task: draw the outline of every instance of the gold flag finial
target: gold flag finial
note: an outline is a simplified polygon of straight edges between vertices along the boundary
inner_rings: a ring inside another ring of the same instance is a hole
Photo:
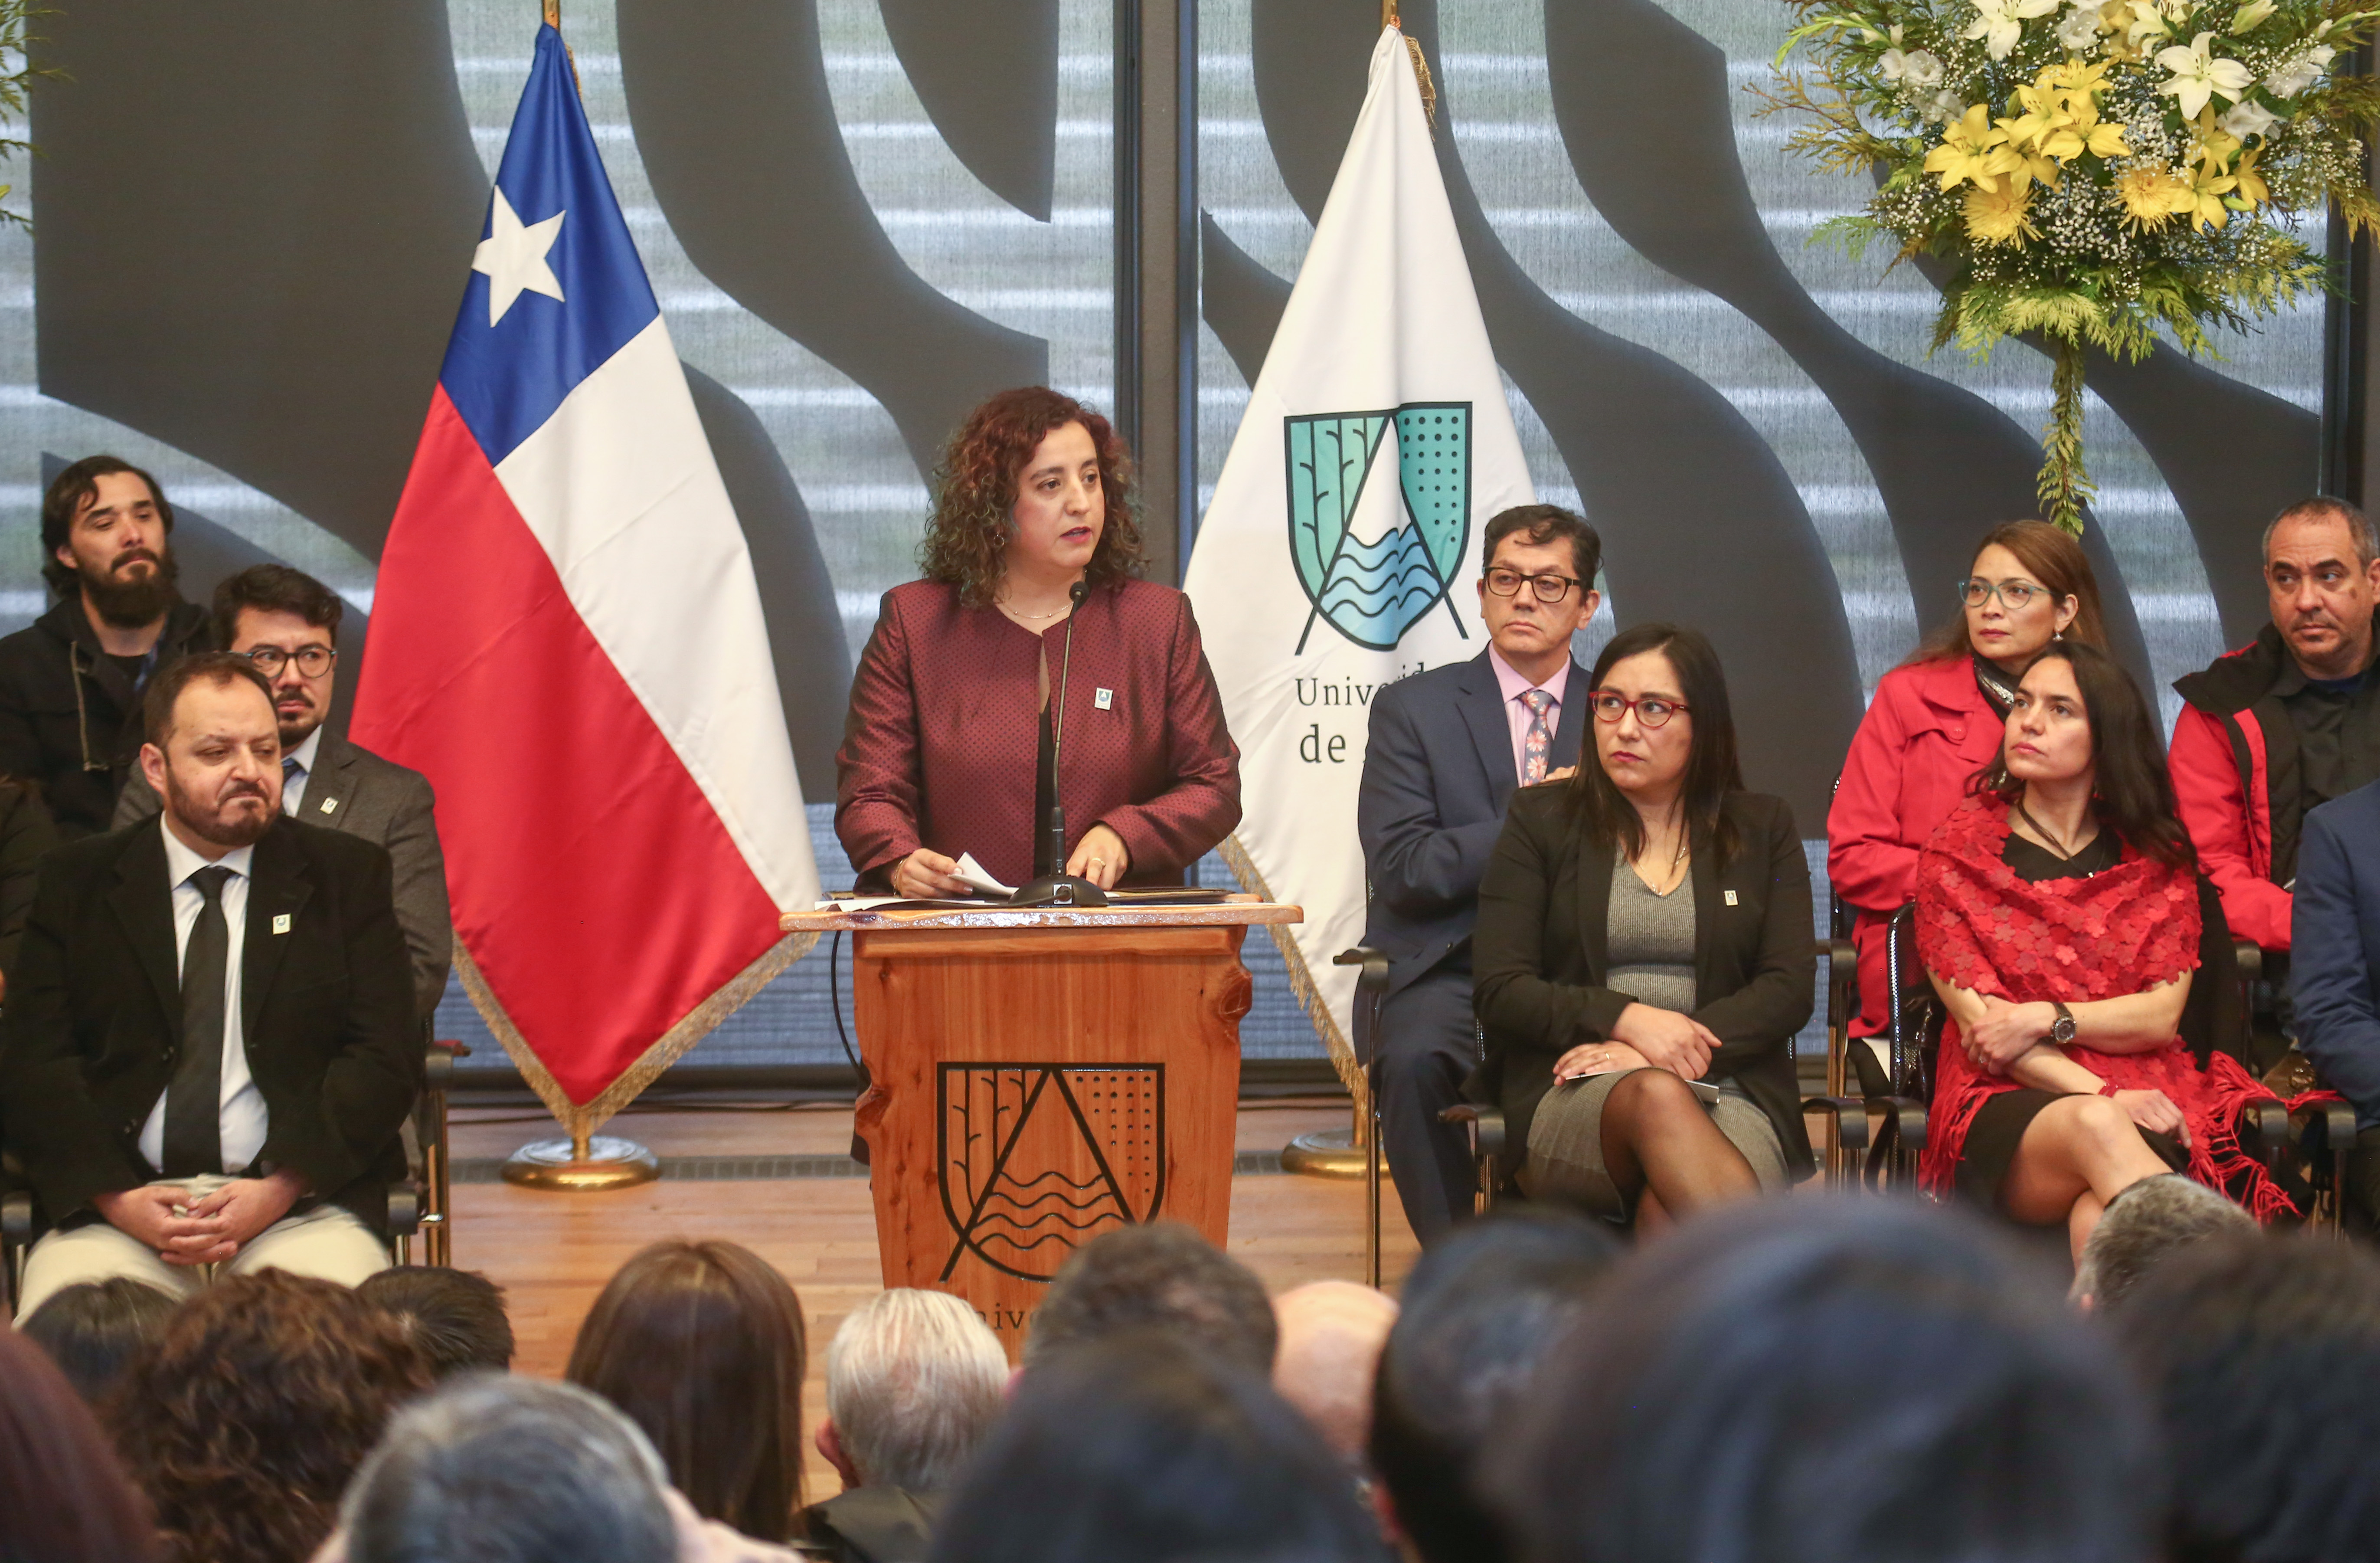
[[[559,29],[561,19],[559,0],[542,0],[542,16],[545,25]]]
[[[1402,27],[1397,0],[1382,0],[1381,12],[1381,23],[1383,27]]]

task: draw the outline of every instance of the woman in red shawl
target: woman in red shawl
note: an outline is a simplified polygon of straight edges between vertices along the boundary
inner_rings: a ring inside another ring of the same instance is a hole
[[[2023,677],[2009,716],[2000,756],[1926,846],[1918,868],[1918,950],[1950,1017],[1940,1048],[1920,1178],[1934,1191],[1958,1191],[2026,1225],[2066,1224],[2077,1255],[2110,1200],[2136,1180],[2178,1170],[2231,1193],[2262,1217],[2286,1209],[2286,1198],[2238,1144],[2231,1125],[2242,1102],[2266,1094],[2228,1055],[2212,1054],[2203,1068],[2178,1035],[2203,932],[2193,852],[2175,815],[2171,788],[2145,703],[2123,669],[2095,647],[2057,641]]]

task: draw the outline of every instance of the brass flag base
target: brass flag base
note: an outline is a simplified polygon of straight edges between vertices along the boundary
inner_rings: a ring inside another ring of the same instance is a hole
[[[1365,1149],[1354,1144],[1353,1129],[1338,1129],[1307,1133],[1294,1138],[1280,1155],[1285,1172],[1337,1179],[1357,1179],[1365,1177],[1366,1157]]]
[[[521,1187],[566,1191],[597,1191],[626,1188],[652,1181],[659,1177],[658,1160],[650,1150],[633,1141],[614,1136],[595,1136],[586,1140],[557,1139],[536,1142],[519,1148],[503,1166],[504,1181]]]

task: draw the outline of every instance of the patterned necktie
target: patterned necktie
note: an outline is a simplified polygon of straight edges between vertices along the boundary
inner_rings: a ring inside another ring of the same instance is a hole
[[[1524,737],[1521,780],[1524,786],[1534,786],[1544,782],[1548,772],[1551,734],[1545,716],[1554,702],[1552,695],[1545,690],[1533,688],[1523,692],[1518,698],[1531,714]]]
[[[295,756],[284,756],[281,762],[285,786],[284,800],[285,812],[288,812],[287,801],[289,786],[306,774],[305,768]]]
[[[188,880],[202,896],[202,907],[184,951],[181,987],[183,1020],[180,1058],[167,1091],[163,1142],[163,1173],[170,1178],[223,1172],[220,1130],[220,1100],[228,935],[220,893],[234,871],[218,865],[198,870]]]

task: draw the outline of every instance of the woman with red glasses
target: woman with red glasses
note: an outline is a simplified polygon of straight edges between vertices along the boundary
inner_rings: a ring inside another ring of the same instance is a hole
[[[1471,1093],[1503,1105],[1510,1142],[1527,1148],[1515,1179],[1530,1197],[1579,1204],[1612,1223],[1655,1226],[1713,1203],[1781,1187],[1813,1167],[1799,1105],[1791,1044],[1814,1009],[1811,883],[1797,830],[1783,800],[1743,791],[1725,680],[1710,641],[1692,629],[1651,623],[1619,633],[1597,659],[1590,683],[1595,755],[1569,783],[1517,792],[1481,887],[1475,941],[1475,1002],[1488,1054]]]

